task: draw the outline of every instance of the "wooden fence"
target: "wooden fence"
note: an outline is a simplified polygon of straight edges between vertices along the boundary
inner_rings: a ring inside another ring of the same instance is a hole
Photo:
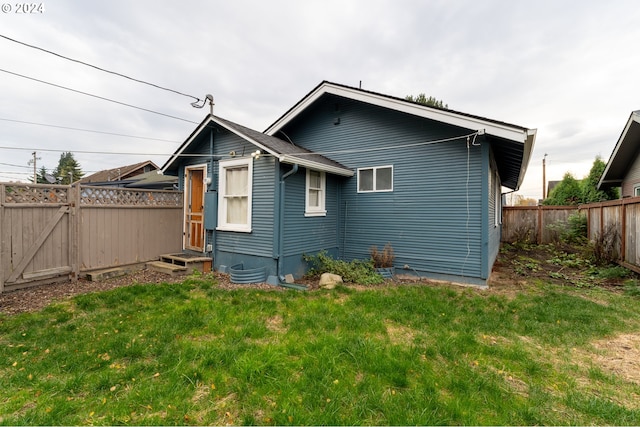
[[[147,262],[158,258],[161,254],[182,251],[182,216],[183,198],[181,192],[167,191],[136,190],[108,187],[73,186],[9,183],[0,183],[0,292],[43,283],[76,278],[90,271]]]
[[[621,264],[640,273],[640,197],[635,197],[580,206],[580,210],[588,215],[588,235],[590,240],[603,239],[613,241],[613,246],[619,257]]]
[[[578,208],[570,206],[518,206],[516,207],[503,207],[503,216],[502,241],[511,243],[517,241],[529,241],[537,243],[549,243],[556,240],[558,231],[552,225],[566,223],[570,215],[578,212]]]
[[[617,254],[622,265],[640,272],[640,197],[636,197],[611,201],[581,205],[577,207],[564,206],[503,207],[503,219],[502,242],[509,242],[527,240],[538,243],[551,243],[557,238],[557,232],[551,224],[565,223],[570,215],[579,212],[587,216],[588,232],[588,238],[592,241],[605,237],[611,242],[613,251]]]

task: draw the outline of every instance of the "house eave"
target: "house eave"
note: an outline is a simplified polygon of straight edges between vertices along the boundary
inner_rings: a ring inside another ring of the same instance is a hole
[[[526,137],[524,142],[523,153],[522,161],[520,169],[520,173],[516,187],[512,190],[518,191],[524,179],[531,157],[534,148],[535,140],[537,133],[537,129],[528,129],[526,133]]]
[[[268,154],[278,157],[278,153],[265,146],[261,143],[257,141],[249,136],[218,120],[214,117],[212,117],[212,121],[225,129],[241,138],[254,145],[261,150]]]
[[[640,133],[640,111],[633,111],[630,116],[605,167],[605,169],[598,184],[598,189],[605,189],[621,185],[630,164],[631,159],[635,158],[635,153],[637,149],[637,143],[634,143],[634,139],[638,140]]]
[[[336,175],[347,177],[351,177],[355,174],[352,170],[335,167],[316,162],[311,161],[298,156],[290,155],[283,155],[278,157],[281,163],[292,164],[297,164],[300,166],[311,169],[329,173]]]
[[[182,144],[171,156],[163,166],[160,170],[161,170],[164,175],[167,171],[171,169],[174,164],[180,157],[193,141],[210,123],[213,119],[213,116],[209,114],[205,118],[200,124]]]
[[[354,88],[338,85],[328,82],[323,82],[314,90],[263,132],[269,135],[274,135],[301,112],[325,94],[331,94],[336,95],[405,113],[473,130],[482,131],[498,137],[520,142],[526,142],[528,129],[462,114],[454,111],[430,107],[383,95]]]

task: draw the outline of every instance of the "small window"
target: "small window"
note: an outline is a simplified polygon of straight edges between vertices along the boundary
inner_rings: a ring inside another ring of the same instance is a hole
[[[635,188],[634,186],[634,196],[638,197],[639,195],[640,197],[640,186],[636,186]]]
[[[362,168],[358,169],[358,192],[386,192],[393,191],[393,166],[382,166],[384,167]]]
[[[252,163],[251,159],[238,159],[240,160],[219,161],[219,198],[218,229],[222,230],[247,232],[251,231],[252,180]]]
[[[326,216],[325,203],[326,173],[308,169],[307,168],[306,179],[306,193],[305,216]]]
[[[494,176],[494,202],[495,228],[502,224],[502,201],[501,186],[499,176],[496,171],[495,173],[490,174],[490,176]]]

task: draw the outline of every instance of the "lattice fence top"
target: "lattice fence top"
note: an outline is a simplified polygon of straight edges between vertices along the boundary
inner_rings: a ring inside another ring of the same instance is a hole
[[[80,205],[105,206],[111,205],[126,206],[182,206],[182,193],[174,191],[164,191],[136,190],[108,187],[81,187]]]
[[[3,204],[68,204],[72,202],[77,191],[80,191],[80,205],[87,206],[154,206],[181,207],[183,202],[182,193],[178,191],[129,189],[112,187],[102,187],[68,186],[36,184],[17,184],[12,183],[0,185],[4,193]]]
[[[4,194],[4,202],[8,204],[64,204],[69,203],[69,186],[26,185],[24,184],[9,184],[3,186]]]

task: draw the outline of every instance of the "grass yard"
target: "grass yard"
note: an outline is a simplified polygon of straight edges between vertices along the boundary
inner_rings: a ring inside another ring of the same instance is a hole
[[[640,425],[640,375],[637,362],[640,355],[640,297],[595,287],[564,286],[540,281],[512,292],[420,285],[365,287],[340,287],[332,291],[280,292],[246,289],[232,291],[217,289],[215,281],[203,277],[187,279],[183,284],[137,285],[100,293],[80,295],[37,312],[0,317],[0,423],[7,425],[172,425],[176,424],[379,425],[484,425],[579,424]]]

